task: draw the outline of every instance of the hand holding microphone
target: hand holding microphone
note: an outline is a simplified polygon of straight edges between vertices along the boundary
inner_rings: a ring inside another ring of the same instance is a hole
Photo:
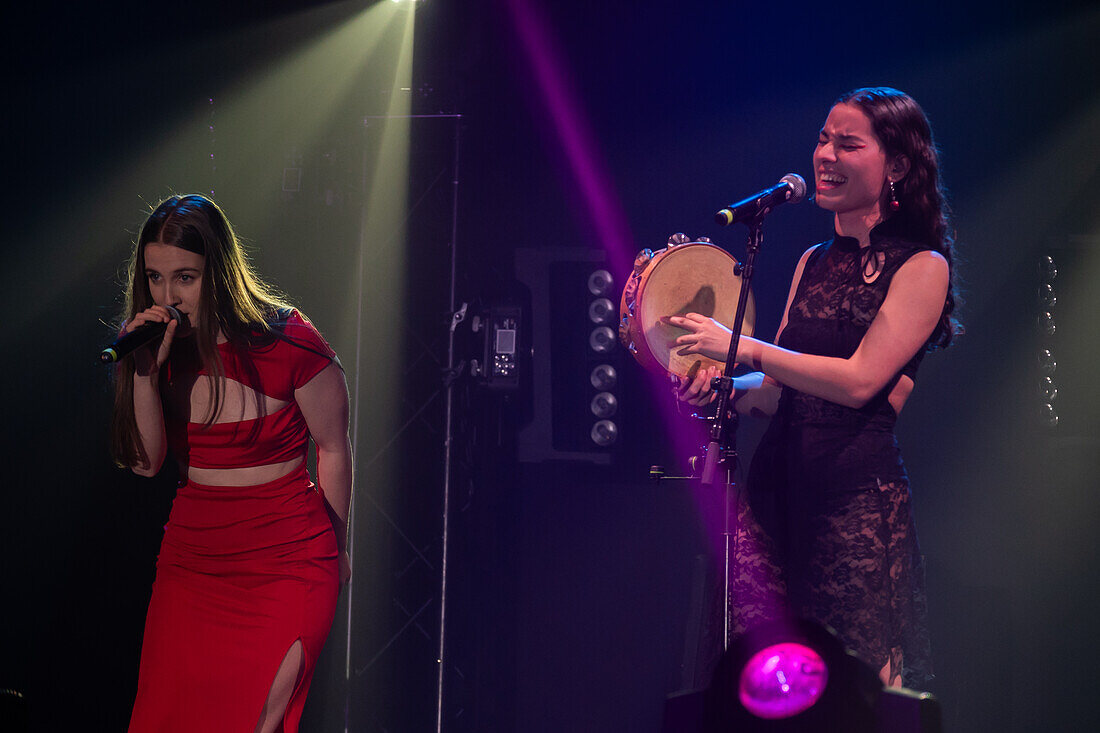
[[[107,364],[117,362],[126,356],[139,350],[156,339],[163,337],[155,355],[155,362],[151,354],[146,358],[141,358],[135,352],[135,372],[140,376],[147,376],[161,367],[167,359],[174,335],[183,316],[178,310],[170,306],[159,306],[155,305],[137,314],[127,325],[124,332],[99,354],[100,362]]]

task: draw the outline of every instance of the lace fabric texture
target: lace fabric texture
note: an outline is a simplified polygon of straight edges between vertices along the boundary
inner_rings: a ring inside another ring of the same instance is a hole
[[[798,544],[798,554],[783,550],[792,546],[785,527],[779,526],[774,496],[752,497],[740,503],[735,547],[737,560],[730,587],[733,629],[738,634],[756,624],[789,613],[810,618],[832,627],[842,642],[877,670],[889,664],[892,676],[901,675],[905,685],[918,687],[932,677],[923,559],[919,551],[907,483],[888,483],[859,492],[832,495],[817,513],[804,517],[796,528],[807,541]]]
[[[863,263],[866,258],[855,239],[837,236],[831,241],[818,246],[808,259],[794,299],[788,313],[788,322],[779,340],[780,346],[801,352],[843,358],[853,356],[884,301],[896,271],[915,254],[928,248],[902,239],[872,235],[872,247],[881,253],[881,265],[867,283]],[[785,397],[792,402],[790,419],[798,422],[861,428],[867,422],[880,429],[892,430],[896,417],[886,397],[896,383],[896,377],[861,409],[853,409],[810,395],[789,390]],[[898,373],[914,378],[925,352],[922,348]]]
[[[787,612],[808,617],[834,628],[842,642],[878,671],[886,666],[908,686],[922,686],[932,675],[923,564],[912,514],[909,485],[893,430],[896,416],[886,397],[901,374],[915,375],[922,351],[866,406],[856,410],[784,387],[778,411],[756,451],[738,513],[735,561],[730,588],[733,630],[737,632]],[[879,310],[896,269],[923,247],[889,236],[880,229],[872,233],[872,244],[882,264],[872,278],[864,278],[864,259],[855,240],[838,237],[820,247],[809,257],[779,344],[794,351],[846,358],[853,353]],[[721,610],[712,607],[711,619],[721,625]],[[721,606],[722,593],[711,594],[715,607]]]

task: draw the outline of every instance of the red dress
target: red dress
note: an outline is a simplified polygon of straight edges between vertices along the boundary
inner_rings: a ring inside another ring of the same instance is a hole
[[[322,496],[311,481],[304,462],[281,479],[255,486],[207,486],[188,481],[178,488],[163,539],[144,634],[137,694],[129,729],[133,732],[157,731],[251,733],[259,719],[273,679],[289,648],[300,640],[304,654],[303,668],[284,715],[283,731],[296,731],[319,652],[331,626],[338,593],[338,554],[336,540]],[[247,347],[219,346],[226,376],[287,405],[255,420],[210,425],[167,418],[172,452],[186,465],[204,468],[237,468],[275,463],[306,455],[310,433],[292,394],[336,359],[330,347],[303,316],[293,312],[277,326],[278,338]],[[177,378],[188,370],[178,363],[168,365]]]

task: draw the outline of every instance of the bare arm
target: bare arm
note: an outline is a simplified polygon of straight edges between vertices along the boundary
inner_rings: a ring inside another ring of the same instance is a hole
[[[178,323],[171,318],[163,307],[155,306],[135,316],[124,331],[129,332],[141,325],[152,322],[168,322],[164,336],[156,351],[145,347],[134,352],[135,367],[133,391],[135,421],[140,435],[141,446],[148,462],[132,466],[134,473],[147,477],[157,475],[167,455],[167,441],[162,401],[159,389],[159,377],[160,369],[167,359]]]
[[[750,363],[781,383],[803,392],[854,408],[863,406],[888,383],[927,341],[941,316],[949,281],[949,268],[943,256],[930,250],[913,255],[895,274],[886,297],[870,327],[853,355],[847,359],[798,353],[751,338],[740,339],[738,360]],[[676,340],[685,347],[685,353],[701,353],[710,356],[718,352],[721,340],[700,320],[704,317],[689,313],[682,321],[692,332]]]
[[[342,555],[346,552],[348,518],[353,482],[353,463],[349,432],[349,397],[343,372],[334,362],[295,392],[295,399],[304,417],[317,449],[317,477],[336,536],[338,548]]]
[[[739,414],[771,416],[776,412],[781,391],[780,383],[761,372],[754,372],[734,379],[733,406]],[[680,398],[692,404],[701,405],[709,404],[716,397],[711,388],[711,380],[719,375],[717,369],[702,370],[694,381],[684,386]],[[803,252],[792,278],[782,320],[775,338],[776,344],[787,324],[788,314],[810,254],[816,249],[817,245]],[[731,332],[712,319],[708,319],[710,323],[700,325],[713,331],[714,337],[725,342],[725,348],[728,353]],[[724,360],[724,353],[718,360]]]

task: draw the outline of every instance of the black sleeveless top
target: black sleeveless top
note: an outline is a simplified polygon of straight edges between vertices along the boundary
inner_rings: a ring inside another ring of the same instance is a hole
[[[882,483],[907,479],[894,434],[896,415],[887,398],[902,374],[914,378],[926,349],[922,348],[867,404],[857,410],[783,386],[777,412],[754,457],[749,484],[778,489],[777,482],[799,493],[861,491]],[[862,252],[856,239],[837,235],[817,247],[808,258],[777,344],[792,351],[847,359],[855,352],[884,300],[896,271],[912,256],[931,247],[906,239],[890,219],[870,231],[871,246]],[[885,264],[871,284],[863,280],[864,263],[881,253]]]

